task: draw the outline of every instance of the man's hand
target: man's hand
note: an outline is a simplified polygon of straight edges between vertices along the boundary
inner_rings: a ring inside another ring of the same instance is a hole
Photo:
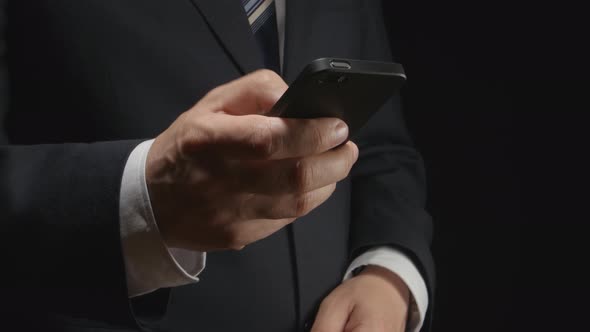
[[[148,154],[146,169],[146,180],[155,217],[164,240],[169,246],[202,251],[224,249],[237,249],[268,236],[315,208],[329,198],[335,189],[336,183],[346,177],[358,157],[358,148],[351,142],[341,145],[348,137],[348,127],[340,120],[331,118],[315,119],[285,119],[264,116],[287,89],[285,82],[272,71],[262,70],[213,89],[191,109],[183,114],[155,140]]]
[[[367,266],[359,275],[346,281],[336,288],[323,300],[311,332],[404,332],[406,323],[409,298],[409,292],[404,282],[395,274],[384,268],[376,266]]]

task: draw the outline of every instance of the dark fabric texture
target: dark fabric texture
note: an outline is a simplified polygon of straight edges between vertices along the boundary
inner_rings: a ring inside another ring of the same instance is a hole
[[[341,182],[333,196],[319,208],[282,231],[239,252],[210,253],[200,282],[171,290],[162,290],[130,301],[127,296],[119,232],[119,194],[121,178],[128,155],[140,141],[156,136],[209,90],[264,66],[263,58],[239,0],[114,1],[94,0],[0,0],[0,202],[1,256],[4,263],[0,281],[2,292],[0,314],[5,324],[20,326],[20,330],[100,331],[136,330],[195,331],[301,331],[308,327],[322,298],[338,285],[352,258],[374,245],[387,245],[405,251],[422,271],[432,297],[434,284],[434,268],[429,251],[431,222],[424,209],[425,192],[422,164],[405,128],[399,98],[394,98],[353,138],[361,149],[360,159],[349,178]],[[290,83],[307,63],[317,58],[333,56],[374,60],[392,60],[383,25],[379,1],[305,1],[287,1],[284,79]]]

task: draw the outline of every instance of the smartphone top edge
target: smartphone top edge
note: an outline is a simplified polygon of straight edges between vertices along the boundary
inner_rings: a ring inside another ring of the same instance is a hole
[[[388,75],[393,75],[402,77],[406,80],[406,75],[403,67],[400,63],[391,62],[373,61],[363,60],[332,57],[324,57],[316,59],[309,63],[305,70],[312,73],[322,71],[329,69],[344,72],[370,72]],[[350,68],[346,69],[341,68],[337,68],[332,65],[335,63],[345,63],[350,65]]]

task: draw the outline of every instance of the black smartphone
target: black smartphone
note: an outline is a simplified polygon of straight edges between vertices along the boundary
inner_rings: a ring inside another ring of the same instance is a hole
[[[336,117],[346,122],[349,127],[349,137],[353,137],[358,131],[383,104],[402,87],[406,79],[402,65],[397,63],[380,62],[335,58],[321,58],[313,61],[306,66],[284,94],[273,107],[268,115],[288,118],[305,118]]]

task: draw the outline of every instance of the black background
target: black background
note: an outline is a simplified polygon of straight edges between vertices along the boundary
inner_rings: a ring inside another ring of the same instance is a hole
[[[397,58],[406,68],[408,83],[403,92],[407,120],[427,165],[430,196],[429,209],[435,219],[435,238],[433,246],[438,280],[434,318],[434,331],[553,331],[584,330],[584,320],[588,310],[588,280],[582,273],[589,261],[585,226],[590,220],[585,208],[590,202],[585,176],[589,140],[583,137],[588,128],[585,114],[589,111],[584,94],[590,84],[587,72],[589,29],[584,26],[584,8],[563,2],[501,1],[451,1],[385,1],[386,19]]]

